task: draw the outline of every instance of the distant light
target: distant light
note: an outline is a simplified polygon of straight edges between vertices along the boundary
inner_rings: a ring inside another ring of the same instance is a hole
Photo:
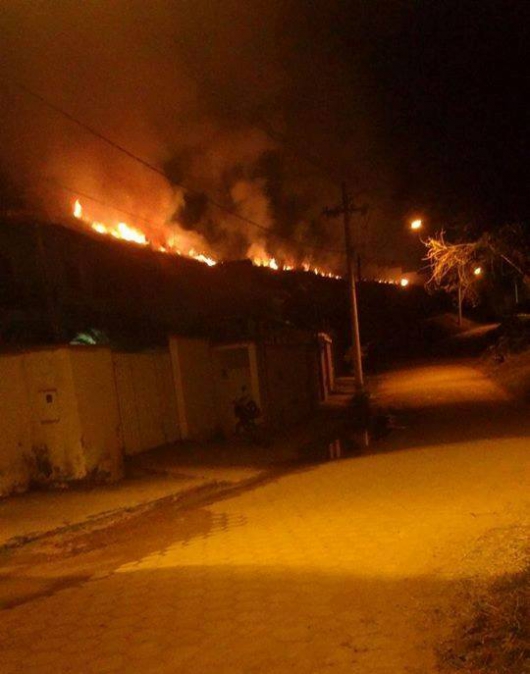
[[[481,267],[479,266],[475,268],[473,273],[474,273],[475,276],[479,276],[481,275],[483,271]]]
[[[413,220],[410,224],[411,229],[413,230],[417,230],[421,228],[423,224],[421,219],[415,219],[417,220]]]
[[[405,278],[402,278],[400,281],[400,285],[403,287],[407,287],[409,284],[409,279]]]

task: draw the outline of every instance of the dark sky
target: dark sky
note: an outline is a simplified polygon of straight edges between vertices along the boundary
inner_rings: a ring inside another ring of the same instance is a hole
[[[19,0],[0,12],[2,36],[0,130],[0,167],[3,181],[55,218],[68,211],[72,195],[51,184],[52,180],[154,221],[153,229],[191,238],[194,244],[229,257],[264,249],[272,255],[330,261],[330,254],[312,248],[341,246],[341,224],[321,219],[321,210],[338,199],[337,182],[346,177],[359,202],[368,202],[372,208],[361,241],[374,259],[405,261],[415,249],[405,226],[409,217],[421,214],[432,229],[463,222],[481,228],[530,217],[527,92],[530,3],[505,0],[331,0],[311,2],[304,0],[117,0],[113,3]],[[20,93],[12,82],[19,81],[165,171],[170,179],[192,188],[191,197]],[[267,232],[250,227],[207,206],[206,194],[265,226]],[[94,217],[111,216],[94,205]]]
[[[519,219],[528,220],[530,215],[529,120],[528,112],[530,61],[530,3],[510,0],[434,0],[410,3],[397,32],[374,44],[372,67],[378,91],[378,104],[387,144],[401,170],[396,192],[403,207],[413,209],[425,204],[425,211],[442,220],[469,220],[485,227]]]

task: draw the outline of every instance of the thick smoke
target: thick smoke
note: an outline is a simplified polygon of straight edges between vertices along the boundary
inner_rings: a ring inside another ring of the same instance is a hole
[[[308,259],[339,269],[341,257],[329,251],[342,246],[340,222],[322,219],[322,208],[338,201],[337,176],[353,178],[363,200],[371,200],[373,227],[384,218],[385,169],[370,120],[369,103],[363,93],[363,64],[348,56],[330,26],[340,26],[340,14],[333,14],[333,3],[310,19],[302,17],[300,2],[240,1],[207,2],[133,1],[97,2],[25,0],[3,8],[0,128],[0,169],[10,193],[53,220],[66,220],[77,192],[94,220],[116,221],[125,219],[119,208],[137,215],[126,220],[141,227],[153,241],[172,237],[218,257],[267,256],[298,262]],[[19,90],[18,81],[164,172],[165,176],[156,174]],[[256,226],[232,216],[217,203],[254,222]],[[277,140],[277,132],[289,140],[288,145]]]

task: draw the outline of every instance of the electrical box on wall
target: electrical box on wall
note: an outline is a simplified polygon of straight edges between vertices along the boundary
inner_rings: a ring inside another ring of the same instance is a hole
[[[58,394],[57,389],[44,389],[38,391],[38,409],[39,421],[42,423],[57,423],[60,419],[60,414],[58,402]]]

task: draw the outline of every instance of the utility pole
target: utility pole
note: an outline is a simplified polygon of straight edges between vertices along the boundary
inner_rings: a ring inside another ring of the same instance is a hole
[[[351,215],[355,213],[366,213],[368,206],[356,207],[347,190],[346,183],[342,182],[342,202],[341,206],[325,209],[323,213],[329,217],[343,215],[347,269],[347,277],[349,288],[351,315],[351,328],[352,356],[356,386],[359,393],[363,391],[364,387],[364,382],[358,313],[355,272],[355,259],[352,241],[351,226]]]

